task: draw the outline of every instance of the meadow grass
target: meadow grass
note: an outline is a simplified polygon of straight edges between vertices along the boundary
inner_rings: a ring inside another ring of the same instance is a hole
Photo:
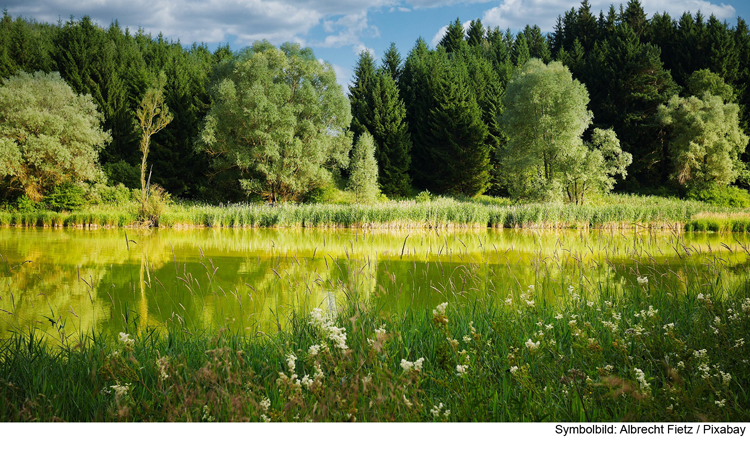
[[[160,327],[139,328],[134,317],[115,337],[92,331],[73,336],[62,330],[53,338],[33,329],[18,331],[0,342],[0,417],[5,421],[485,421],[750,421],[750,342],[750,294],[745,264],[704,253],[701,265],[690,265],[681,257],[666,265],[651,264],[651,256],[633,251],[629,262],[604,261],[612,270],[627,263],[634,273],[626,282],[586,281],[587,265],[581,260],[579,282],[549,297],[558,285],[536,264],[536,281],[533,286],[494,290],[456,287],[450,279],[436,281],[434,307],[409,306],[397,311],[388,308],[395,295],[388,287],[373,298],[361,290],[360,278],[371,277],[356,260],[346,260],[353,282],[337,285],[344,303],[334,310],[292,311],[276,333],[192,329],[178,318]],[[467,264],[460,275],[467,287],[481,286],[484,275]]]

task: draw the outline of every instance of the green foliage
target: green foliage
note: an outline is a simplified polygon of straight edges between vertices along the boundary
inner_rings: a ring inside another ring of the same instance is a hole
[[[104,164],[103,171],[110,183],[115,184],[122,184],[131,189],[139,187],[139,180],[140,172],[138,167],[130,164],[123,160],[117,161],[118,162]]]
[[[565,156],[561,164],[564,168],[562,178],[568,200],[577,204],[583,204],[586,197],[591,193],[609,192],[614,188],[615,178],[618,174],[624,179],[627,174],[627,168],[632,161],[632,156],[628,153],[622,151],[620,144],[613,130],[601,130],[597,128],[592,133],[591,142],[587,143]]]
[[[352,152],[348,190],[354,193],[356,201],[360,203],[374,203],[379,193],[378,180],[378,166],[375,156],[375,145],[372,137],[368,132],[364,132],[359,138]]]
[[[432,199],[432,195],[428,190],[424,190],[416,195],[415,200],[418,203],[423,203],[430,202]]]
[[[378,182],[384,194],[388,195],[405,196],[410,192],[410,178],[408,174],[411,161],[411,140],[407,129],[405,103],[400,99],[398,87],[385,66],[382,71],[376,75],[372,92],[371,102],[372,120],[369,131],[376,147],[375,155],[378,168]]]
[[[90,203],[95,204],[102,204],[122,207],[127,205],[133,200],[133,196],[131,190],[121,183],[110,186],[99,183],[90,187],[87,194],[90,199]]]
[[[348,97],[350,102],[352,118],[350,126],[355,142],[364,131],[372,133],[373,127],[373,107],[372,103],[373,91],[376,81],[376,70],[373,55],[368,51],[364,51],[359,54],[359,58],[354,70],[354,81],[353,85],[349,87],[349,92]]]
[[[311,189],[331,179],[330,167],[347,167],[351,138],[346,132],[351,118],[348,102],[336,80],[332,67],[317,60],[310,49],[303,49],[295,44],[283,44],[279,50],[266,42],[258,42],[230,62],[225,76],[217,81],[210,90],[213,104],[200,133],[199,148],[213,156],[213,167],[220,171],[238,167],[240,174],[239,183],[247,193],[259,193],[271,202],[291,200],[299,197]]]
[[[30,213],[40,211],[44,208],[41,202],[36,202],[31,199],[25,194],[23,194],[16,200],[15,205],[15,209],[20,213]]]
[[[746,208],[750,207],[750,195],[746,190],[733,186],[726,186],[722,187],[714,185],[703,189],[696,189],[688,191],[687,198],[690,199],[704,202],[721,207],[729,207]]]
[[[156,184],[152,184],[149,189],[149,192],[145,202],[140,202],[138,213],[139,219],[147,224],[151,225],[158,226],[161,216],[165,213],[172,202],[171,197],[163,188]]]
[[[718,96],[726,103],[734,103],[736,100],[736,96],[732,87],[724,82],[720,76],[707,69],[702,69],[693,73],[687,81],[688,92],[693,96],[702,97],[707,93],[713,96]]]
[[[32,200],[40,200],[56,186],[69,181],[93,180],[101,174],[98,162],[98,153],[111,137],[100,127],[101,115],[89,96],[76,95],[57,73],[47,74],[38,72],[32,75],[24,73],[3,80],[0,90],[0,183],[6,189],[23,191]]]
[[[686,99],[673,95],[668,104],[659,107],[659,117],[662,124],[670,129],[669,148],[673,165],[672,177],[680,184],[692,189],[704,189],[713,185],[726,186],[736,180],[742,168],[740,161],[740,157],[748,143],[748,138],[739,127],[739,107],[734,103],[725,104],[721,97],[705,92],[702,98],[692,97]]]
[[[471,86],[466,66],[459,64],[445,67],[433,91],[433,104],[428,117],[432,132],[427,136],[428,156],[430,160],[431,181],[427,186],[437,192],[470,196],[481,194],[488,188],[490,179],[490,147],[487,143],[488,128],[482,117],[482,112]]]
[[[505,110],[501,118],[502,129],[508,137],[508,142],[498,155],[511,195],[516,198],[555,199],[561,196],[566,173],[576,169],[576,164],[586,164],[586,160],[575,154],[582,151],[581,135],[591,122],[592,113],[587,110],[588,96],[585,86],[572,78],[570,71],[556,60],[548,65],[537,59],[532,59],[516,72],[507,87],[503,99]],[[585,170],[578,168],[576,172],[581,175]],[[597,165],[592,160],[589,165]]]
[[[173,117],[168,108],[165,104],[163,91],[166,80],[165,74],[161,73],[155,86],[148,89],[144,95],[136,112],[136,116],[141,130],[140,150],[142,155],[140,170],[141,200],[141,214],[142,218],[154,217],[153,213],[156,208],[152,206],[146,207],[148,184],[151,181],[146,179],[147,163],[147,158],[149,153],[151,137],[163,129],[172,121]],[[158,218],[158,214],[154,215]]]
[[[85,189],[81,185],[76,183],[66,182],[54,188],[51,193],[46,196],[45,197],[42,202],[55,211],[67,210],[70,211],[78,208],[86,204],[87,202]]]

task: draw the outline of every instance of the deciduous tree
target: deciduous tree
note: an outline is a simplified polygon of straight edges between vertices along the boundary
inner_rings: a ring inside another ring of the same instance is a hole
[[[278,48],[263,40],[240,53],[234,61],[230,62],[225,74],[211,89],[213,104],[200,133],[199,148],[213,155],[213,163],[218,170],[236,168],[240,173],[239,183],[246,192],[259,194],[271,202],[291,200],[331,180],[330,168],[347,166],[352,137],[347,132],[351,117],[348,102],[330,64],[318,62],[311,49],[288,43]]]
[[[38,201],[53,188],[65,182],[91,180],[101,177],[101,170],[98,163],[99,152],[110,140],[110,134],[102,130],[102,116],[98,111],[90,95],[76,95],[57,73],[46,74],[39,72],[32,74],[22,73],[4,80],[0,89],[0,183],[8,190],[22,190],[31,200]]]

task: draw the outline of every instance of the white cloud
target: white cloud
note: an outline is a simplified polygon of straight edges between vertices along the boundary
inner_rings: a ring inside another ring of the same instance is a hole
[[[179,39],[183,42],[198,42],[221,43],[236,38],[236,45],[248,45],[258,39],[266,39],[276,44],[286,41],[299,41],[318,25],[323,25],[324,32],[332,34],[324,45],[336,46],[358,44],[358,35],[377,36],[377,29],[367,24],[367,13],[374,9],[402,4],[397,0],[243,0],[78,0],[74,2],[67,0],[5,0],[5,5],[12,16],[22,15],[44,22],[55,23],[60,19],[66,21],[72,16],[78,19],[87,15],[104,28],[116,19],[122,27],[134,30],[141,28],[152,34],[162,33],[170,39]]]
[[[494,27],[520,29],[528,25],[537,25],[545,32],[553,31],[556,18],[572,8],[579,9],[581,1],[577,0],[502,0],[498,5],[484,12],[482,19],[483,25]],[[667,12],[674,18],[678,18],[683,12],[688,11],[695,13],[700,10],[707,17],[713,14],[720,20],[730,20],[736,17],[736,11],[733,6],[722,3],[718,5],[704,0],[641,0],[642,5],[648,17],[657,12]],[[594,14],[598,16],[599,11],[607,12],[611,4],[626,6],[627,1],[595,0],[590,2]]]
[[[462,4],[485,3],[492,1],[493,0],[408,0],[404,2],[408,4],[415,9],[421,9],[441,7]]]

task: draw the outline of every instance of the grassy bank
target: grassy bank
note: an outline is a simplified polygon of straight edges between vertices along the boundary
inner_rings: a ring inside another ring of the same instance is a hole
[[[177,323],[127,336],[137,325],[117,336],[91,334],[42,338],[37,332],[24,331],[0,342],[0,419],[7,421],[552,421],[750,421],[750,342],[750,297],[744,268],[726,266],[721,259],[708,260],[702,271],[677,266],[657,269],[644,264],[626,285],[597,284],[573,286],[550,301],[541,294],[553,285],[540,274],[537,285],[504,293],[435,289],[437,308],[385,313],[389,294],[367,301],[356,291],[341,285],[348,302],[335,312],[293,313],[284,329],[273,335],[242,336],[223,331],[185,330]],[[728,277],[739,271],[745,276]]]
[[[440,228],[453,227],[476,228],[585,228],[590,227],[631,228],[635,226],[666,228],[681,228],[695,216],[701,214],[731,214],[740,211],[716,207],[701,202],[652,197],[611,195],[594,205],[550,204],[530,204],[510,205],[507,201],[484,197],[476,200],[460,201],[448,198],[438,198],[427,202],[395,201],[372,205],[304,204],[282,204],[275,206],[264,204],[238,204],[226,206],[215,206],[191,203],[178,203],[170,205],[159,217],[158,226],[163,227],[350,227],[373,228]],[[139,225],[137,216],[133,208],[100,206],[81,211],[60,213],[45,211],[28,213],[0,212],[0,226],[37,227],[122,227]],[[690,230],[700,230],[700,224]]]

